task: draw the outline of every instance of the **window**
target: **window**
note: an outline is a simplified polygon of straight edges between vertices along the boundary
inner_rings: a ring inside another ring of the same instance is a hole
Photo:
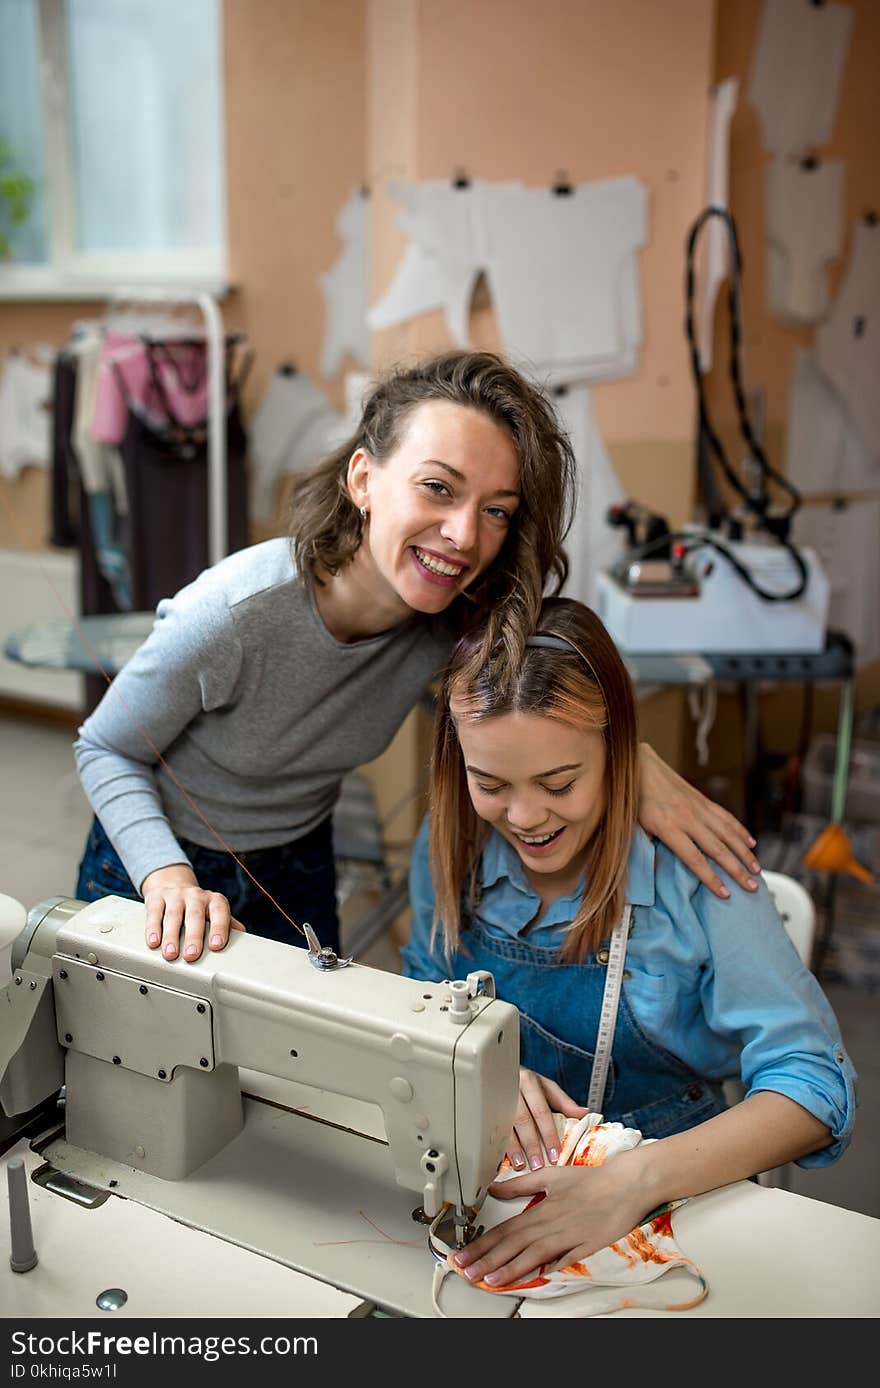
[[[0,154],[6,161],[0,173],[26,174],[33,190],[29,215],[23,223],[1,225],[11,253],[0,264],[0,297],[85,297],[121,286],[159,283],[193,290],[222,288],[226,269],[223,165],[221,0],[0,0]]]

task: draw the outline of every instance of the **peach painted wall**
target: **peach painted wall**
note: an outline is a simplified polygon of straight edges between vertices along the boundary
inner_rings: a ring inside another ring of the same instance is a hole
[[[683,248],[687,229],[702,205],[707,107],[714,53],[714,4],[707,0],[554,0],[448,0],[441,6],[426,0],[373,0],[369,7],[371,90],[383,93],[370,126],[370,171],[422,179],[450,177],[456,169],[490,180],[514,178],[546,187],[562,169],[573,182],[634,173],[649,187],[650,243],[640,257],[645,343],[637,376],[594,388],[596,417],[627,490],[682,521],[693,502],[692,434],[694,409],[682,325]],[[440,313],[375,336],[376,365],[413,351],[446,345],[445,324]],[[375,201],[374,239],[375,291],[380,292],[393,274],[401,243],[380,192]],[[415,88],[415,138],[402,149],[388,132],[396,123],[395,74],[411,110]],[[476,346],[499,347],[491,305],[473,313],[470,329]],[[388,26],[391,11],[404,23]]]

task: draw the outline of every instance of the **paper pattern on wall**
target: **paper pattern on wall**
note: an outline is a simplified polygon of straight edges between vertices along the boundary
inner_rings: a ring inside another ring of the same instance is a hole
[[[474,285],[481,270],[486,275],[505,353],[546,384],[616,379],[636,371],[642,339],[638,251],[647,241],[647,189],[637,178],[623,177],[574,186],[568,196],[556,196],[550,189],[475,180],[462,189],[442,180],[424,184],[394,183],[390,190],[402,209],[398,221],[411,239],[391,284],[367,315],[371,328],[388,328],[424,312],[443,308],[452,340],[462,347],[469,346],[467,323]]]
[[[856,666],[861,667],[880,657],[880,498],[801,507],[794,518],[793,537],[796,544],[815,549],[830,579],[828,626],[846,633],[854,642]]]
[[[648,242],[648,191],[638,178],[627,176],[576,185],[567,196],[557,196],[550,189],[483,185],[479,192],[487,255],[486,272],[505,352],[529,365],[539,377],[558,384],[616,379],[636,371],[642,339],[642,328],[637,251]]]
[[[880,488],[880,456],[872,457],[854,426],[844,403],[818,365],[813,350],[801,348],[795,355],[792,374],[786,435],[786,475],[803,495],[827,494],[843,494]]]
[[[817,362],[842,398],[865,445],[874,459],[880,457],[880,295],[880,223],[870,224],[864,220],[855,226],[851,256],[828,318],[816,333],[816,352]]]
[[[274,521],[275,485],[282,476],[312,468],[341,438],[343,418],[332,406],[322,391],[300,372],[282,370],[274,372],[251,422],[249,437],[251,508],[254,519],[264,522]]]
[[[828,141],[832,132],[852,24],[852,7],[840,4],[814,4],[807,0],[764,0],[753,57],[748,93],[762,123],[764,148],[772,154],[802,156]]]
[[[568,387],[553,402],[571,440],[577,463],[577,499],[574,518],[564,545],[569,559],[569,573],[563,589],[565,596],[579,600],[594,608],[597,604],[597,574],[608,567],[619,557],[622,547],[621,532],[608,525],[606,519],[608,508],[626,500],[625,493],[612,465],[595,421],[589,387],[582,385]]]
[[[474,285],[485,260],[485,250],[476,216],[477,184],[469,183],[461,187],[443,179],[420,184],[393,180],[388,186],[389,193],[402,209],[396,220],[409,239],[405,254],[387,290],[367,313],[368,326],[378,330],[411,320],[417,314],[443,309],[451,341],[461,348],[469,348],[468,319]]]
[[[335,228],[344,247],[331,269],[319,275],[319,280],[325,300],[325,333],[320,365],[321,373],[326,377],[333,376],[338,370],[347,351],[364,367],[369,363],[369,334],[366,319],[368,300],[369,198],[360,190],[351,194],[339,215]]]
[[[766,171],[766,282],[768,310],[778,318],[798,323],[814,323],[822,318],[829,306],[827,265],[839,257],[841,244],[844,166],[841,161],[822,161],[808,166],[799,160],[775,159],[768,164]]]
[[[705,373],[711,369],[713,358],[713,331],[715,306],[719,289],[730,271],[730,244],[726,228],[718,218],[712,218],[704,228],[699,276],[700,291],[697,321],[697,334],[700,368]],[[712,91],[706,187],[706,205],[727,209],[729,193],[729,141],[730,123],[737,103],[738,78],[729,78],[717,85]]]

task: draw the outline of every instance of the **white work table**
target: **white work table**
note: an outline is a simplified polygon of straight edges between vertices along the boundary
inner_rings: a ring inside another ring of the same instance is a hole
[[[6,1206],[6,1166],[13,1157],[23,1158],[29,1176],[43,1161],[21,1141],[0,1159],[3,1211],[0,1221],[0,1301],[4,1316],[23,1319],[101,1317],[95,1299],[108,1288],[123,1288],[129,1299],[111,1318],[237,1317],[344,1318],[360,1304],[358,1298],[227,1241],[192,1228],[140,1204],[113,1196],[94,1210],[81,1207],[29,1181],[30,1208],[38,1265],[28,1273],[14,1274],[9,1267],[10,1230]],[[784,1318],[877,1317],[880,1307],[880,1221],[777,1189],[741,1182],[690,1201],[674,1213],[673,1226],[678,1245],[701,1268],[710,1288],[706,1300],[691,1311],[671,1312],[634,1308],[613,1313],[617,1316]],[[583,1315],[581,1293],[555,1301],[523,1302],[519,1314],[524,1318]]]

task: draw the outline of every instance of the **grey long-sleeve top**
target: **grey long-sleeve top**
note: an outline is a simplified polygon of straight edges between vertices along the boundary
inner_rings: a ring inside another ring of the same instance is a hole
[[[380,754],[445,661],[450,644],[444,631],[420,616],[372,638],[344,645],[328,632],[316,608],[310,582],[298,587],[288,540],[276,539],[242,550],[211,567],[172,599],[160,601],[152,634],[116,678],[96,710],[81,726],[74,750],[83,788],[137,888],[151,871],[187,860],[176,836],[213,848],[218,843],[158,758],[160,753],[186,792],[235,852],[272,847],[308,834],[332,811],[343,775]]]

